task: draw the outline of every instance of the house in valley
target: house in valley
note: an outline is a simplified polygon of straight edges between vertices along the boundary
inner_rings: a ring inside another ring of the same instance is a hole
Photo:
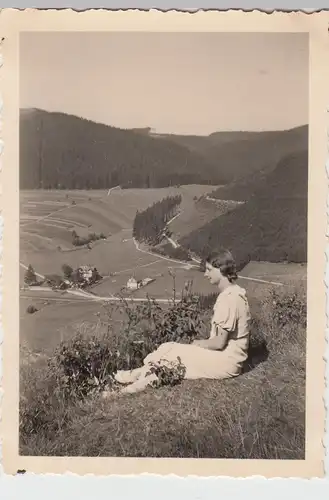
[[[150,277],[142,278],[138,276],[134,275],[128,279],[126,287],[129,291],[137,290],[142,287],[156,280],[153,278],[148,278]]]

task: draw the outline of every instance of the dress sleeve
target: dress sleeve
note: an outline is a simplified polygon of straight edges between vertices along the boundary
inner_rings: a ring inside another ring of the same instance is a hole
[[[214,330],[217,325],[226,330],[230,332],[234,332],[237,326],[238,316],[238,305],[235,297],[231,296],[227,296],[220,301],[215,307],[212,321]]]

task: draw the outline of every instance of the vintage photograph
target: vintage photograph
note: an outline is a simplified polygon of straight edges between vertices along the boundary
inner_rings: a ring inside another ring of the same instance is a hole
[[[20,42],[20,451],[23,455],[291,459],[305,458],[305,402],[308,152],[308,34],[236,33],[22,33]]]
[[[135,31],[121,12],[117,29],[94,12],[90,17],[68,13],[65,31],[58,26],[64,12],[52,17],[45,13],[29,22],[19,15],[14,35],[7,39],[7,95],[11,88],[14,103],[4,116],[7,159],[13,166],[4,191],[5,223],[5,372],[7,403],[4,420],[8,430],[4,444],[11,470],[131,473],[138,472],[177,473],[181,463],[187,474],[293,476],[321,475],[322,456],[325,324],[324,304],[325,242],[324,208],[325,159],[324,96],[316,70],[322,66],[322,30],[316,38],[311,19],[299,18],[295,26],[289,16],[265,20],[263,30],[257,29],[240,13],[232,25],[197,25],[197,17],[179,18],[174,29],[169,29],[170,17],[136,17]]]

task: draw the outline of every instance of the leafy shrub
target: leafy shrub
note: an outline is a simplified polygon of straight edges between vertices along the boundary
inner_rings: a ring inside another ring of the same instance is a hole
[[[63,264],[62,267],[62,269],[64,276],[66,279],[70,279],[72,275],[73,271],[73,268],[67,264]]]
[[[116,387],[114,375],[117,370],[133,369],[142,366],[144,358],[159,347],[162,343],[170,341],[178,341],[184,343],[192,342],[200,330],[201,318],[198,312],[198,302],[192,297],[184,297],[177,303],[172,303],[169,308],[164,309],[152,299],[136,306],[122,299],[125,309],[126,318],[123,330],[120,335],[116,337],[110,332],[100,338],[94,335],[86,339],[80,334],[67,341],[62,342],[56,350],[49,362],[49,370],[62,394],[72,397],[81,398],[104,389]],[[182,372],[184,368],[179,362],[178,366],[166,367],[155,367],[161,385],[170,383],[174,385],[183,378]]]
[[[53,275],[46,275],[45,278],[46,283],[53,289],[59,289],[64,290],[68,288],[67,282],[66,284],[62,276],[55,274],[51,274]]]
[[[176,362],[169,362],[166,360],[161,360],[157,363],[151,362],[149,372],[145,375],[151,374],[155,374],[157,378],[149,384],[153,387],[158,388],[164,386],[174,386],[180,384],[183,380],[185,376],[186,371],[186,367],[181,361],[180,357],[178,357]]]
[[[35,285],[37,284],[37,280],[36,275],[34,269],[30,263],[24,277],[24,282],[28,285]]]
[[[171,342],[191,343],[196,337],[201,329],[202,323],[198,301],[199,300],[187,292],[179,301],[173,300],[169,307],[163,308],[153,299],[149,298],[146,302],[138,304],[122,299],[125,306],[125,311],[127,318],[127,322],[124,328],[125,335],[127,339],[132,339],[128,346],[125,346],[127,350],[132,349],[134,357],[140,363],[145,356],[159,347],[162,343]]]
[[[94,336],[86,339],[80,333],[72,339],[66,342],[62,342],[51,359],[49,364],[49,368],[56,378],[57,384],[61,389],[64,394],[73,395],[80,398],[96,391],[103,390],[105,387],[114,385],[114,374],[120,366],[119,358],[120,354],[115,347],[109,338],[105,337],[100,339]]]
[[[285,327],[289,324],[300,325],[306,329],[307,313],[307,306],[305,298],[295,291],[292,292],[283,296],[273,289],[270,293],[269,300],[272,301],[273,306],[273,313],[272,317],[275,324],[279,327]]]
[[[92,242],[98,241],[98,240],[102,239],[106,239],[106,237],[103,232],[99,234],[93,233],[89,233],[87,237],[82,237],[77,234],[76,231],[72,231],[72,242],[73,246],[81,246],[88,245]]]
[[[287,350],[290,351],[297,349],[303,351],[306,347],[306,331],[307,315],[306,292],[300,286],[298,290],[293,288],[271,289],[265,296],[261,302],[261,307],[258,320],[259,324],[255,330],[261,330],[263,336],[266,340],[269,351],[269,356],[279,356]]]
[[[38,311],[38,309],[33,305],[29,305],[27,308],[26,312],[30,314],[32,314]]]

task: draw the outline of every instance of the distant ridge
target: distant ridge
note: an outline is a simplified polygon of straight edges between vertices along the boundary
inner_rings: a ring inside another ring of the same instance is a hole
[[[308,145],[308,125],[298,127],[282,131],[246,132],[215,132],[207,136],[191,136],[163,134],[158,136],[159,140],[168,139],[184,146],[201,155],[218,169],[225,180],[225,184],[229,183],[234,183],[238,180],[249,176],[256,172],[263,171],[273,170],[278,162],[286,155],[307,149]],[[223,199],[232,199],[230,191]],[[152,137],[158,137],[154,133]],[[224,196],[225,190],[222,192]]]
[[[150,127],[122,129],[98,123],[82,118],[58,112],[49,112],[38,109],[22,109],[20,113],[20,187],[24,189],[42,188],[89,189],[109,188],[119,184],[123,187],[161,187],[180,184],[203,184],[216,185],[231,184],[256,172],[272,170],[281,159],[288,154],[300,151],[307,147],[308,127],[304,126],[285,131],[263,132],[215,132],[207,136],[164,134],[158,134]],[[221,197],[231,196],[231,192],[222,191]]]
[[[25,189],[43,188],[76,189],[102,189],[120,185],[124,187],[163,187],[180,184],[223,184],[223,179],[219,170],[206,160],[203,156],[169,140],[159,141],[142,133],[116,128],[67,114],[33,109],[23,109],[20,114],[20,188]]]

